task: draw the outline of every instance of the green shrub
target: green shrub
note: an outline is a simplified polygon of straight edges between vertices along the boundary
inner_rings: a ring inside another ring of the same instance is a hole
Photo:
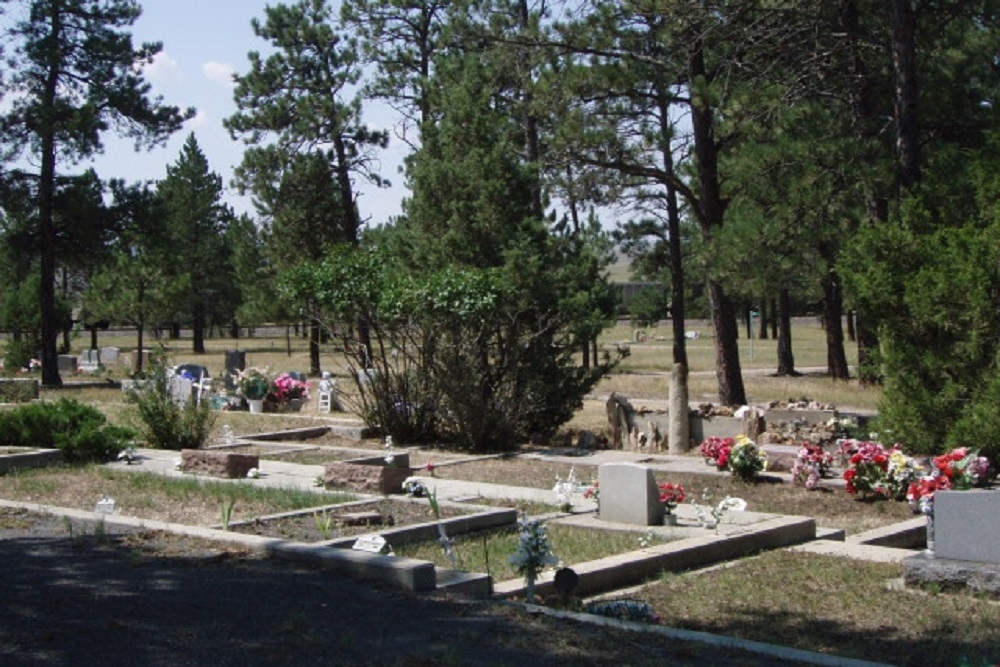
[[[112,460],[124,449],[133,435],[132,430],[107,424],[105,416],[95,408],[82,404],[75,400],[63,398],[54,403],[34,403],[0,414],[0,445],[57,448],[61,450],[67,462],[102,462]]]
[[[128,401],[137,407],[141,435],[149,447],[161,449],[175,450],[200,448],[207,440],[217,416],[207,404],[197,405],[192,401],[180,406],[169,393],[169,370],[160,364],[150,368],[146,382],[128,393]]]

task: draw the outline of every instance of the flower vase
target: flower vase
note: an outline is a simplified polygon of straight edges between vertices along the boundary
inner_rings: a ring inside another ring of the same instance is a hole
[[[663,518],[663,525],[668,526],[676,526],[678,522],[677,515],[670,513],[666,513]]]
[[[249,410],[251,414],[262,414],[264,411],[264,399],[247,399]]]
[[[933,552],[935,547],[934,520],[933,514],[927,514],[926,533],[926,549],[931,552]]]

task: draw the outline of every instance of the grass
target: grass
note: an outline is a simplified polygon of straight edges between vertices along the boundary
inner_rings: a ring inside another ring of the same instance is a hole
[[[634,534],[593,530],[557,524],[547,524],[546,528],[550,543],[554,545],[553,552],[568,565],[585,562],[641,548],[640,539],[648,540],[648,544],[662,543],[662,539],[655,536],[638,536]],[[452,536],[464,570],[489,573],[496,582],[519,578],[518,574],[509,563],[509,558],[518,548],[519,534],[516,528]],[[430,561],[441,567],[453,567],[440,543],[433,541],[398,545],[395,549],[396,555]]]
[[[354,500],[354,495],[339,493],[320,494],[306,490],[266,487],[245,481],[235,483],[217,482],[194,478],[170,478],[152,473],[115,470],[96,465],[77,467],[54,467],[20,471],[0,476],[0,497],[11,500],[29,501],[64,507],[89,510],[103,497],[115,498],[117,511],[128,516],[194,525],[213,525],[219,523],[220,509],[225,503],[232,503],[231,519],[235,521],[262,515]]]
[[[772,643],[811,651],[903,665],[957,665],[964,656],[970,665],[993,665],[1000,659],[1000,603],[975,596],[932,594],[911,589],[901,590],[887,585],[902,576],[901,565],[781,551],[773,551],[704,572],[664,575],[641,590],[640,595],[650,603],[668,626]]]

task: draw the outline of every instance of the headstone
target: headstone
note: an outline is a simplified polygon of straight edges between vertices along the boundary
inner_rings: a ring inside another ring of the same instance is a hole
[[[632,418],[634,410],[626,397],[612,393],[606,403],[607,415],[612,434],[611,448],[620,449],[626,445],[633,429]]]
[[[57,361],[59,373],[76,373],[78,366],[78,357],[71,355],[59,355]]]
[[[242,350],[225,350],[225,375],[224,380],[227,391],[235,390],[236,385],[234,376],[240,371],[245,370],[246,366],[246,352]]]
[[[195,383],[190,379],[175,375],[168,378],[168,386],[169,392],[174,402],[181,406],[186,405],[189,400],[191,400]]]
[[[102,362],[107,365],[114,365],[119,362],[120,350],[118,347],[105,347],[100,349],[100,358]]]
[[[602,520],[645,526],[662,524],[664,510],[659,501],[659,492],[652,470],[646,466],[630,463],[610,463],[600,465],[598,469],[599,487],[601,491],[599,511]]]
[[[97,372],[101,370],[101,359],[99,350],[93,349],[84,350],[80,363],[80,370],[84,372]]]
[[[1000,564],[1000,490],[967,490],[963,491],[936,491],[934,495],[934,528],[935,554],[937,558]]]

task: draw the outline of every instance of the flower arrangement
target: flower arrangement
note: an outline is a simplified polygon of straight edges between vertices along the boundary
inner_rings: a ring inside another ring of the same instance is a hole
[[[967,489],[985,484],[989,481],[991,470],[990,461],[985,457],[979,456],[977,451],[973,451],[966,447],[954,448],[951,452],[934,458],[932,462],[935,470],[939,474],[948,478],[955,489]]]
[[[767,454],[746,436],[741,435],[736,440],[729,453],[728,466],[734,476],[744,481],[752,481],[758,473],[766,469],[767,463]]]
[[[309,383],[298,380],[287,373],[282,373],[273,381],[270,393],[275,400],[280,403],[284,403],[296,399],[309,399]]]
[[[923,470],[913,458],[903,453],[899,444],[887,449],[878,442],[868,441],[847,440],[841,446],[842,454],[847,457],[849,464],[843,475],[848,493],[860,494],[864,497],[886,498],[900,500],[904,498],[911,483],[923,475]]]
[[[719,437],[710,437],[701,443],[700,450],[707,464],[717,467],[720,471],[727,468],[732,447],[736,444],[736,439],[729,437],[725,438]]]
[[[595,481],[588,487],[587,487],[583,495],[584,499],[592,499],[600,508],[600,494],[599,481]]]
[[[660,494],[659,501],[664,507],[666,515],[672,514],[673,510],[681,503],[685,501],[686,495],[683,486],[679,484],[666,483],[659,485]]]
[[[798,453],[796,460],[791,469],[792,483],[797,486],[803,486],[807,489],[811,490],[817,487],[820,478],[827,476],[833,461],[833,455],[825,451],[821,445],[807,442],[802,445]]]
[[[527,586],[526,597],[530,604],[534,599],[534,588],[537,577],[546,566],[556,566],[560,560],[552,553],[544,524],[538,520],[532,520],[522,517],[519,521],[519,545],[517,551],[509,557],[509,562],[520,575],[525,577]]]
[[[575,475],[575,470],[572,466],[569,474],[564,481],[558,475],[553,489],[557,497],[557,503],[561,510],[568,513],[572,508],[572,494],[577,491],[578,486]]]
[[[911,482],[907,490],[906,497],[913,512],[933,516],[933,498],[936,491],[953,489],[962,490],[985,484],[989,481],[991,468],[989,460],[966,447],[961,447],[932,459],[933,468],[931,473]]]
[[[234,375],[236,385],[239,393],[248,400],[263,400],[268,394],[271,388],[270,372],[268,368],[251,367],[244,370],[237,371]]]

